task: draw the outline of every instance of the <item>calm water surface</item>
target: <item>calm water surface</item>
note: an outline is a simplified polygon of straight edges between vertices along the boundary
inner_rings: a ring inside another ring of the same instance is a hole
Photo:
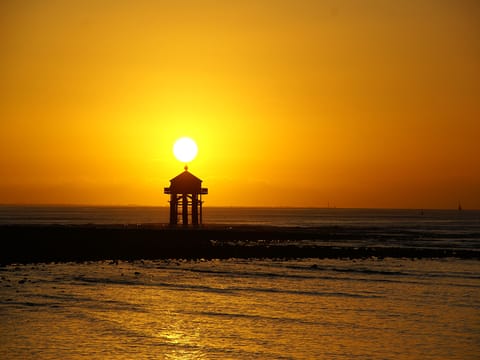
[[[452,210],[391,209],[359,209],[293,208],[261,208],[211,207],[205,206],[204,211],[204,224],[239,224],[285,226],[360,225],[365,226],[392,225],[400,227],[447,228],[449,227],[480,230],[480,210],[466,210],[462,211]],[[90,224],[124,224],[169,223],[169,209],[165,207],[117,206],[18,206],[0,205],[0,224]]]
[[[448,259],[440,260],[372,259],[359,261],[306,259],[301,261],[255,260],[233,260],[211,261],[182,261],[108,262],[23,265],[0,268],[0,359],[7,359],[336,359],[477,359],[480,352],[480,266],[478,261]]]

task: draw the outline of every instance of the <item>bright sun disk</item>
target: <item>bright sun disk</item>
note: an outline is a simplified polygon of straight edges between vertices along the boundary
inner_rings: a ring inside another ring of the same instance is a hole
[[[197,156],[198,148],[194,140],[190,138],[186,137],[182,137],[176,141],[173,147],[173,152],[175,156],[178,160],[182,162],[187,163],[191,161]]]

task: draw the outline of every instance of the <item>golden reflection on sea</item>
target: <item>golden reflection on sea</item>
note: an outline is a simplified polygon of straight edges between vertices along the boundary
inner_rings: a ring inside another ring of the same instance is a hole
[[[305,259],[285,261],[279,260],[167,261],[121,262],[117,265],[104,262],[73,264],[45,264],[2,267],[0,274],[0,359],[115,359],[309,359],[313,358],[346,359],[356,358],[365,359],[475,359],[479,352],[480,328],[478,313],[480,306],[480,266],[478,261],[446,259],[442,260],[370,259],[357,261]]]

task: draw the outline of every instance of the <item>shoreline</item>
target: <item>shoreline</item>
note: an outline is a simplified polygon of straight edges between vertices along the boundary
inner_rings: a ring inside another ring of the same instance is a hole
[[[480,251],[474,248],[433,246],[415,242],[415,237],[422,237],[414,230],[386,234],[383,228],[375,227],[356,227],[334,226],[312,227],[286,227],[251,225],[236,225],[214,224],[195,227],[171,227],[166,224],[115,224],[101,225],[91,224],[77,225],[35,224],[23,225],[0,225],[0,265],[19,263],[26,263],[110,260],[175,259],[274,258],[343,258],[354,259],[374,257],[379,258],[441,258],[452,257],[462,259],[480,259]]]

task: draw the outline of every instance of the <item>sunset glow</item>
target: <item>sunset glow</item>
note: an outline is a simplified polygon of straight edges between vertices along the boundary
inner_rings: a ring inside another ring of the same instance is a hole
[[[318,1],[264,0],[231,2],[163,1],[1,1],[0,5],[0,203],[169,205],[162,193],[163,186],[182,169],[172,154],[172,144],[186,133],[202,146],[195,163],[195,172],[211,189],[208,206],[245,206],[455,208],[460,200],[465,209],[480,208],[480,141],[480,48],[478,44],[480,8],[479,1]]]

